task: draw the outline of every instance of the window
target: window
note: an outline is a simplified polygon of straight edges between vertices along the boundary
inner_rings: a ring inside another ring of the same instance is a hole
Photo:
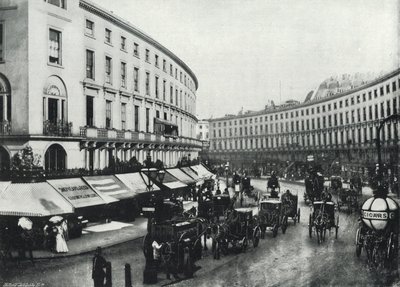
[[[106,101],[106,128],[111,128],[112,111],[112,102],[107,100]]]
[[[94,36],[94,22],[90,21],[91,20],[86,20],[86,28],[85,32],[87,35]]]
[[[146,88],[146,95],[150,95],[150,76],[149,72],[146,72],[146,80],[145,84]]]
[[[121,129],[124,130],[126,129],[126,103],[121,103]]]
[[[4,30],[4,24],[0,22],[0,61],[4,61],[5,56],[4,47],[5,40],[4,33],[5,35]]]
[[[163,101],[167,100],[166,99],[166,80],[163,80]]]
[[[388,83],[386,86],[386,92],[387,94],[390,93],[390,86]]]
[[[112,71],[112,61],[111,57],[106,56],[105,63],[106,67],[105,68],[105,82],[110,84],[112,83],[111,79]]]
[[[89,50],[86,50],[86,77],[89,79],[94,79],[94,52]]]
[[[135,132],[138,132],[139,130],[139,106],[135,105],[134,108],[134,128]]]
[[[140,57],[139,56],[139,45],[136,43],[134,43],[134,48],[133,52],[134,56]]]
[[[173,67],[171,63],[170,66],[170,75],[173,76]]]
[[[167,60],[163,59],[163,71],[166,72],[166,61]]]
[[[146,132],[149,133],[150,131],[150,108],[146,108]]]
[[[65,2],[65,0],[46,0],[44,1],[48,3],[64,9],[66,9]]]
[[[384,86],[380,87],[380,95],[383,96],[384,94],[384,87],[382,87]]]
[[[178,89],[176,89],[175,92],[175,104],[177,107],[179,102],[178,99]]]
[[[125,52],[126,48],[126,38],[122,36],[121,37],[121,50],[124,50]]]
[[[145,58],[146,62],[149,62],[149,56],[150,52],[147,48],[146,51]]]
[[[139,68],[135,67],[134,68],[134,91],[138,92],[139,90]]]
[[[106,28],[105,31],[105,42],[111,44],[111,30],[110,30]]]
[[[125,89],[126,85],[126,63],[122,62],[121,63],[121,87],[124,87]]]
[[[170,86],[170,103],[173,104],[173,86]]]
[[[159,82],[158,84],[159,80],[158,76],[155,76],[155,94],[156,98],[159,98],[159,92],[158,88],[159,84]]]
[[[49,31],[49,62],[55,64],[61,65],[61,32],[51,29]]]
[[[392,91],[395,92],[396,90],[396,82],[392,82]],[[0,24],[1,26],[1,22]],[[1,31],[1,27],[0,29]],[[1,42],[1,38],[0,40]]]
[[[94,108],[93,101],[93,97],[87,96],[86,99],[86,125],[89,126],[93,126],[93,117],[94,113],[93,106]]]
[[[155,66],[158,67],[159,66],[158,59],[159,58],[157,54],[155,54]]]
[[[175,70],[175,79],[178,79],[178,72],[176,67]]]

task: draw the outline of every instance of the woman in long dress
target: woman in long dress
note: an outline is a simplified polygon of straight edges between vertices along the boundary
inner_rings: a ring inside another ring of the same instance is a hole
[[[59,253],[65,253],[69,251],[64,237],[63,230],[63,229],[61,225],[57,225],[59,226],[56,226],[57,230],[56,239],[56,252]]]

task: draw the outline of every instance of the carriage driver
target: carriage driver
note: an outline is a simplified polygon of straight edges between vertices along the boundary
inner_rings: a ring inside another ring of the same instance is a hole
[[[282,200],[282,204],[291,204],[292,200],[292,194],[289,189],[282,195],[281,200]]]
[[[326,202],[332,202],[332,195],[326,186],[325,188],[321,194],[321,199]]]

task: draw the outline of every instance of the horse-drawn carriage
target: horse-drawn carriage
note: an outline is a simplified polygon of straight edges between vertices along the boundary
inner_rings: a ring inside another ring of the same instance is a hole
[[[239,249],[243,252],[247,249],[250,240],[254,248],[258,247],[261,231],[257,220],[252,213],[252,209],[246,208],[241,208],[239,209],[233,209],[228,212],[225,222],[219,224],[215,224],[211,227],[212,231],[212,247],[214,259],[219,259],[221,251],[225,256],[228,252],[229,244],[235,249]]]
[[[298,206],[298,193],[294,194],[292,193],[288,191],[281,196],[282,206],[284,214],[288,217],[292,218],[294,222],[295,225],[297,223],[295,222],[300,222],[300,209]]]
[[[231,205],[231,199],[229,195],[227,194],[219,194],[221,195],[216,195],[212,196],[211,200],[209,200],[203,201],[198,203],[198,212],[197,216],[200,217],[207,219],[210,222],[215,221],[221,219],[224,215],[226,211]]]
[[[258,219],[261,232],[261,238],[264,238],[267,229],[272,230],[273,237],[277,236],[279,228],[281,228],[283,235],[286,231],[288,222],[288,215],[284,211],[281,201],[269,199],[270,200],[261,200],[259,203]]]
[[[275,175],[274,172],[271,177],[268,179],[267,184],[267,197],[270,198],[278,198],[279,200],[280,189],[280,185],[278,179]]]
[[[167,268],[172,264],[175,270],[179,273],[183,272],[188,277],[192,277],[194,270],[194,262],[201,258],[202,247],[200,238],[202,234],[197,219],[189,219],[185,221],[167,221],[159,223],[155,222],[151,224],[148,234],[144,237],[143,244],[143,251],[147,262],[152,261],[158,261],[160,266]]]
[[[315,201],[316,200],[320,200],[321,198],[322,191],[324,190],[324,178],[320,173],[316,172],[312,172],[305,180],[305,187],[306,189],[304,195],[304,200],[306,203],[311,202],[311,203]]]
[[[342,188],[338,190],[337,203],[337,207],[339,211],[345,206],[350,212],[355,211],[357,211],[359,207],[358,204],[358,193],[356,190],[347,188]]]
[[[201,258],[202,248],[201,237],[205,232],[200,218],[190,218],[186,216],[179,203],[165,201],[161,199],[157,199],[153,207],[149,207],[145,208],[149,215],[148,224],[148,232],[143,241],[143,250],[146,261],[146,270],[154,273],[149,273],[147,277],[154,277],[158,269],[153,266],[157,265],[167,269],[172,267],[179,273],[183,272],[188,277],[192,277],[194,270],[194,262]]]
[[[384,268],[396,270],[398,263],[398,257],[399,219],[399,205],[390,197],[373,197],[366,200],[363,205],[361,212],[360,225],[356,233],[356,254],[358,258],[361,254],[363,248],[367,256],[367,260],[370,266],[377,269],[381,269]]]
[[[339,215],[335,213],[335,206],[333,202],[329,201],[314,201],[311,210],[309,218],[309,235],[311,239],[314,230],[315,231],[317,238],[319,244],[325,240],[327,230],[330,232],[333,227],[335,230],[335,238],[339,237],[338,236],[339,220]]]

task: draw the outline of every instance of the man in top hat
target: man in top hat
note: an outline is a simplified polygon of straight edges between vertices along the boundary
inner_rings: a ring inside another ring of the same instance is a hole
[[[102,255],[102,251],[101,247],[97,247],[93,261],[92,278],[94,281],[94,287],[103,287],[106,274],[105,270],[106,266],[106,261]]]

